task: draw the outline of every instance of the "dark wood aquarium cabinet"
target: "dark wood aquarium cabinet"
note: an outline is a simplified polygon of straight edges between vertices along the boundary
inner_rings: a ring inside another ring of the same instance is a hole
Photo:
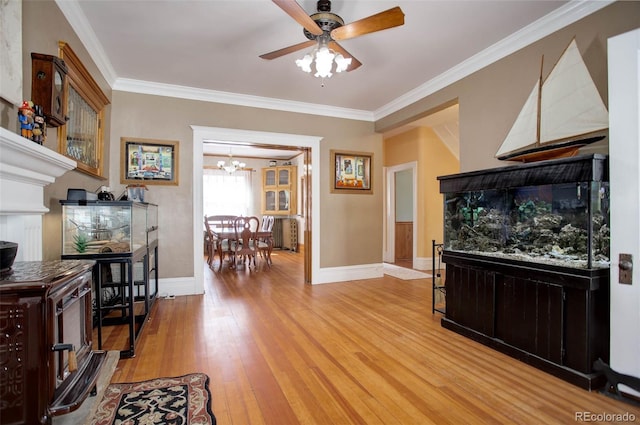
[[[93,261],[73,260],[69,261],[48,261],[16,262],[10,271],[0,276],[0,424],[50,424],[53,417],[76,410],[95,387],[96,381],[106,358],[106,352],[92,350],[92,301],[91,294]]]
[[[593,369],[593,363],[600,357],[607,363],[609,358],[609,188],[607,180],[607,158],[597,154],[439,177],[441,191],[444,195],[445,224],[443,261],[446,265],[446,311],[441,325],[586,389],[593,389],[604,385],[605,379]]]

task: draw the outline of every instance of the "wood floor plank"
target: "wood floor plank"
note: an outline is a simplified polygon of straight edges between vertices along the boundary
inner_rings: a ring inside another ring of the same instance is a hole
[[[431,315],[431,281],[427,279],[405,281],[390,277],[310,286],[303,283],[302,254],[276,250],[271,270],[259,261],[257,269],[211,271],[203,260],[205,275],[205,294],[157,300],[138,342],[134,358],[120,360],[112,382],[133,382],[161,376],[173,376],[202,371],[209,376],[214,410],[220,425],[399,424],[562,424],[575,422],[577,412],[635,415],[636,424],[640,419],[640,408],[608,398],[596,392],[588,392],[444,328],[440,324],[441,315]],[[106,330],[105,344],[126,344],[126,336],[119,325]]]

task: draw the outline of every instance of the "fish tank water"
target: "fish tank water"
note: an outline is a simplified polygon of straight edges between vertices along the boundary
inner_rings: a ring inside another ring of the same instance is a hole
[[[444,197],[444,249],[456,252],[574,268],[596,269],[609,267],[610,238],[609,217],[609,184],[607,180],[607,157],[600,155],[589,155],[578,157],[533,163],[440,177],[441,191]]]

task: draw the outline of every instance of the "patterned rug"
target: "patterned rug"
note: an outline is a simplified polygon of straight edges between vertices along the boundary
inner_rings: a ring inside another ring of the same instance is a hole
[[[209,389],[209,377],[201,372],[177,377],[161,378],[135,383],[117,383],[109,385],[91,423],[93,425],[149,425],[153,424],[172,425],[216,425],[216,419],[211,409],[211,395]]]

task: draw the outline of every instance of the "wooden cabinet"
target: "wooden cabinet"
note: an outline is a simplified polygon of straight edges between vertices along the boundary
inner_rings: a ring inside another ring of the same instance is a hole
[[[605,156],[593,154],[437,177],[444,197],[445,226],[442,261],[446,264],[446,310],[442,325],[582,387],[592,389],[604,384],[604,377],[592,367],[597,358],[609,362],[609,207],[608,161]]]
[[[92,298],[92,261],[80,260],[76,261],[34,261],[16,262],[10,271],[0,277],[0,397],[0,424],[25,425],[50,424],[53,417],[76,410],[95,387],[100,371],[106,360],[106,351],[92,351],[92,331],[91,320]],[[72,359],[75,354],[77,370]]]
[[[36,53],[32,53],[32,99],[35,104],[42,106],[48,124],[52,127],[57,127],[66,123],[65,108],[66,101],[64,88],[66,83],[67,69],[66,64],[60,58],[49,55]]]
[[[297,213],[296,181],[297,175],[297,166],[277,166],[277,167],[262,168],[262,214],[267,215],[292,215]]]
[[[499,260],[471,254],[452,252],[444,250],[443,260],[446,264],[446,317],[442,319],[443,327],[453,330],[584,388],[593,389],[604,384],[604,377],[593,370],[593,363],[600,357],[607,363],[609,358],[609,282],[608,269],[582,269],[535,264],[504,259]]]

